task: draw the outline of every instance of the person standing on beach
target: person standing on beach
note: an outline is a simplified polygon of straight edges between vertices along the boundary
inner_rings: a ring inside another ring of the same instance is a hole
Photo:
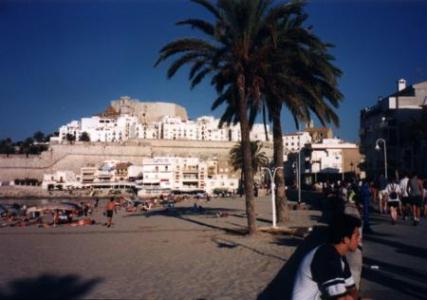
[[[107,204],[105,208],[107,219],[107,227],[111,227],[112,223],[113,214],[115,210],[115,204],[114,197],[111,197],[109,202]]]
[[[358,292],[345,256],[348,252],[352,252],[357,249],[360,237],[361,220],[356,217],[344,214],[339,214],[334,219],[330,226],[330,243],[318,246],[306,255],[299,267],[296,275],[292,297],[293,300],[310,300],[328,298],[342,300],[358,299]]]

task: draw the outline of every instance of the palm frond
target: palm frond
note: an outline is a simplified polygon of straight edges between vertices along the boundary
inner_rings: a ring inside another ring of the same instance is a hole
[[[198,19],[185,19],[187,20],[180,21],[175,24],[180,25],[188,25],[201,31],[206,34],[210,36],[213,36],[215,33],[215,27],[210,23],[206,21]]]

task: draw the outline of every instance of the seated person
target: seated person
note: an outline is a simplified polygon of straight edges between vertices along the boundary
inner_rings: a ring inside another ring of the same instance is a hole
[[[361,220],[350,215],[340,214],[335,218],[330,227],[331,235],[331,239],[330,243],[321,245],[309,252],[304,258],[298,269],[295,280],[292,299],[297,300],[331,299],[338,299],[345,300],[358,299],[358,293],[348,264],[345,256],[348,252],[356,250],[359,243]]]

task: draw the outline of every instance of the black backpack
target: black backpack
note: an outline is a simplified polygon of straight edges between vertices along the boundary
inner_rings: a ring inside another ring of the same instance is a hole
[[[395,192],[396,186],[397,185],[393,183],[391,186],[392,190],[389,196],[389,198],[393,199],[397,199],[398,197],[396,190]]]

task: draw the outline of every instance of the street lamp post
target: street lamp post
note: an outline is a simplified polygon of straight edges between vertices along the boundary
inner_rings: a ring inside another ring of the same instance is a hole
[[[297,172],[298,176],[298,204],[302,203],[301,202],[301,150],[300,135],[298,135],[298,174]]]
[[[298,155],[298,159],[297,176],[298,194],[298,204],[302,203],[301,202],[301,167],[300,154],[301,150],[299,150]]]
[[[379,145],[380,141],[381,142],[383,143],[384,157],[384,170],[385,168],[384,174],[386,179],[388,179],[387,164],[387,156],[386,143],[385,139],[381,138],[378,138],[376,141],[376,143],[375,150],[379,151],[381,149]]]
[[[271,182],[272,208],[272,227],[275,228],[276,228],[276,212],[275,193],[275,184],[274,180],[277,170],[282,169],[283,169],[283,167],[279,167],[270,169],[265,167],[260,168],[263,170],[269,171],[267,173],[269,174]]]

